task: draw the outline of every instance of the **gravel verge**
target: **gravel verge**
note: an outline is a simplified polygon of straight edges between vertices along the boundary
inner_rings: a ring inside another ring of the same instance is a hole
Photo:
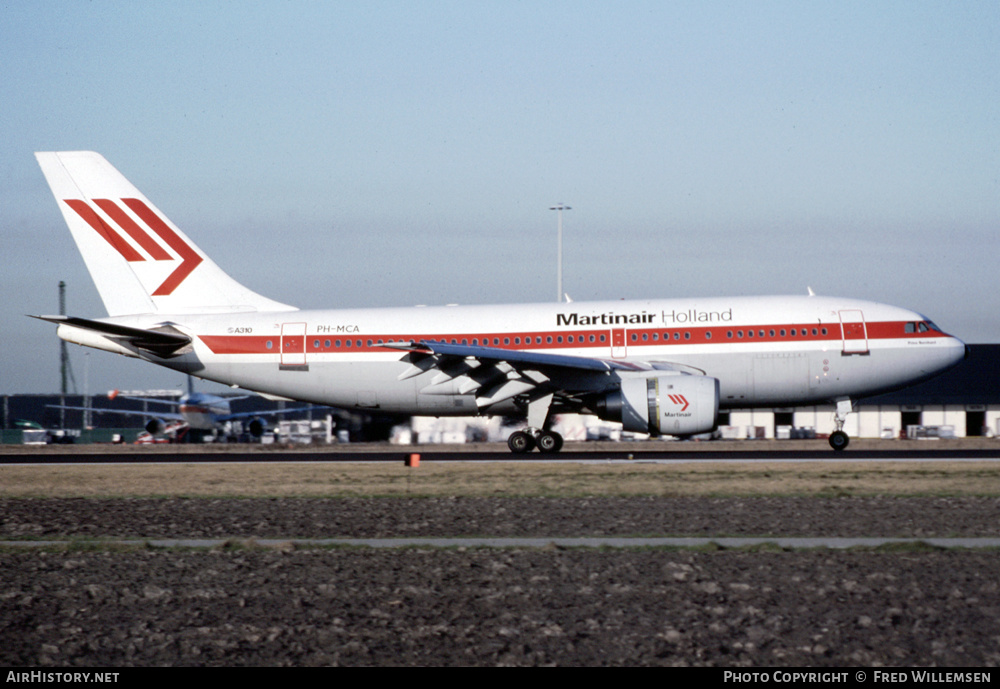
[[[0,552],[0,663],[9,666],[91,666],[432,665],[993,666],[1000,660],[1000,584],[1000,552],[929,549],[823,550],[514,549],[220,548],[207,551],[102,548]],[[998,500],[991,498],[751,498],[13,499],[0,500],[0,538],[281,538],[447,536],[734,535],[942,537],[998,535]]]
[[[632,536],[645,535],[698,536],[737,536],[944,537],[1000,535],[1000,498],[966,497],[840,497],[836,498],[788,497],[666,498],[660,497],[584,498],[459,498],[244,498],[0,499],[0,538],[105,537],[174,538],[313,538],[336,537],[361,538],[479,536],[514,537]]]

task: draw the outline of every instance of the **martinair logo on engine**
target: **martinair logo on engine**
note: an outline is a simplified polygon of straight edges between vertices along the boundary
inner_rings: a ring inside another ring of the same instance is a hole
[[[677,406],[681,407],[680,412],[684,412],[689,408],[689,403],[684,395],[669,394],[668,397],[673,404]]]

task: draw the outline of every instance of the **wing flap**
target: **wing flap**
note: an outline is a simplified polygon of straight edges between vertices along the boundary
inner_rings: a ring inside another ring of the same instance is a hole
[[[630,363],[583,357],[428,341],[390,342],[382,346],[407,352],[403,359],[411,366],[399,376],[400,381],[427,373],[434,374],[419,392],[426,395],[474,394],[478,408],[482,409],[519,396],[535,397],[555,394],[559,398],[569,399],[575,391],[599,388],[607,384],[607,376],[618,370],[632,370],[639,368]]]

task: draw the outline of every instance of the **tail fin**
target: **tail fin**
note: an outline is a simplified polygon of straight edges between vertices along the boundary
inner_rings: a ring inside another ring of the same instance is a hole
[[[119,172],[97,152],[41,152],[35,154],[110,316],[150,313],[188,313],[250,311],[290,311],[296,308],[266,298],[251,291],[227,275],[154,206]]]

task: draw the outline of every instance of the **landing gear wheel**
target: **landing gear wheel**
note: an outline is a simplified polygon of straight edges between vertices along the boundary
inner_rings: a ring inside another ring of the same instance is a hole
[[[829,445],[836,451],[842,451],[849,445],[849,436],[844,432],[839,430],[832,433],[829,437]]]
[[[556,453],[561,450],[563,443],[563,439],[561,435],[555,432],[545,431],[540,434],[536,440],[539,452],[544,453]]]
[[[508,446],[511,452],[518,454],[522,454],[530,452],[535,446],[535,440],[531,435],[523,431],[516,431],[508,437]]]

